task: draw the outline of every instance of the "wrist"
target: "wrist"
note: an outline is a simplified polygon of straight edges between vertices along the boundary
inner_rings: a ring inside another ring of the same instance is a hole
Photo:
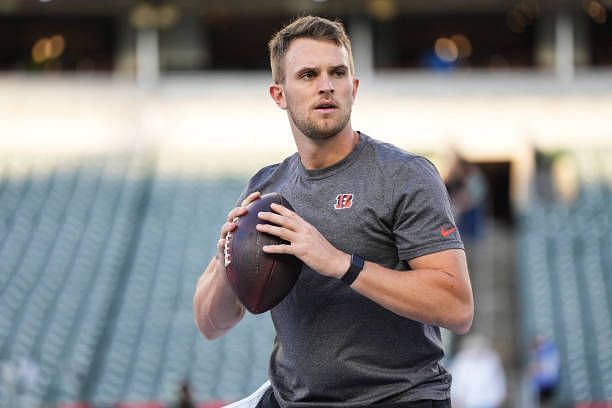
[[[343,277],[350,267],[351,263],[351,255],[344,252],[340,251],[340,256],[338,257],[338,261],[333,275],[335,278],[340,279]]]
[[[364,258],[357,254],[353,253],[350,258],[350,263],[349,267],[342,277],[340,278],[346,285],[351,286],[357,278],[364,268],[365,264]]]

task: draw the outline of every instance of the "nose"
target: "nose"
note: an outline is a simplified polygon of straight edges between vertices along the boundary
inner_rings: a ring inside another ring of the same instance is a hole
[[[324,73],[320,75],[319,80],[319,93],[333,93],[334,91],[334,86],[331,77],[326,73]]]

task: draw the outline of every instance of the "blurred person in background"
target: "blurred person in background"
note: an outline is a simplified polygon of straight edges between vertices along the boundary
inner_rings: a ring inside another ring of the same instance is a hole
[[[465,241],[477,240],[482,236],[486,202],[488,190],[485,178],[479,168],[466,160],[456,153],[445,183],[451,199],[454,209],[458,227],[462,237]]]
[[[541,406],[550,406],[554,398],[560,379],[561,360],[558,348],[552,339],[542,336],[536,336],[533,342],[532,348],[531,365],[530,369],[532,385]]]
[[[452,360],[449,366],[449,370],[453,377],[453,386],[450,391],[454,408],[496,408],[501,406],[506,397],[506,379],[504,370],[498,354],[491,346],[488,338],[479,334],[474,334],[465,338],[459,351]]]
[[[33,359],[27,358],[23,358],[19,360],[18,368],[17,372],[19,381],[19,389],[21,393],[25,393],[34,391],[37,388],[39,379],[39,366]]]
[[[267,192],[280,192],[297,211],[273,204],[271,212],[260,213],[258,231],[278,236],[290,244],[263,247],[267,253],[292,254],[304,262],[300,277],[291,293],[271,311],[276,333],[269,369],[270,383],[256,407],[356,407],[368,405],[390,408],[450,407],[450,376],[440,361],[444,355],[439,326],[464,334],[470,329],[473,313],[473,299],[462,241],[455,225],[446,189],[435,167],[425,159],[353,130],[349,119],[360,81],[355,77],[350,42],[341,24],[315,16],[299,18],[276,34],[269,43],[273,82],[268,92],[279,107],[286,111],[298,152],[281,163],[263,168],[253,177],[219,233],[218,252],[199,280],[194,297],[194,312],[199,329],[209,340],[223,335],[241,320],[246,311],[228,284],[223,258],[226,235],[237,227],[233,220],[247,212],[246,206]]]

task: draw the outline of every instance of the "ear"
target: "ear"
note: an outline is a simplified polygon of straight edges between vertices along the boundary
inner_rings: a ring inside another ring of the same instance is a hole
[[[355,100],[357,93],[359,85],[359,81],[360,82],[358,78],[354,77],[353,80],[353,90],[352,92],[353,100]]]
[[[287,108],[287,105],[283,87],[282,85],[277,83],[274,83],[270,85],[269,90],[270,95],[277,105],[280,108],[284,110]]]

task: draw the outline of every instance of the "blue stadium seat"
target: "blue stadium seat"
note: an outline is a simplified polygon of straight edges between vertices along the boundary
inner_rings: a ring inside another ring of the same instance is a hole
[[[195,285],[203,269],[214,254],[219,228],[244,187],[245,178],[211,177],[180,165],[172,172],[166,172],[157,161],[149,157],[121,155],[70,159],[56,158],[46,160],[44,172],[37,163],[4,166],[0,177],[0,359],[8,361],[30,358],[38,363],[40,370],[38,387],[23,396],[30,404],[89,401],[101,406],[111,406],[121,400],[173,402],[181,382],[190,381],[196,401],[235,400],[255,390],[266,378],[269,355],[274,338],[274,330],[268,315],[247,315],[239,325],[224,337],[213,341],[203,340],[193,321],[192,298]],[[546,296],[545,274],[534,274],[535,299]],[[526,247],[546,252],[547,238],[532,236]],[[552,300],[538,307],[552,315]],[[547,319],[535,316],[539,326]],[[545,257],[539,264],[546,266],[550,261]]]
[[[522,318],[525,346],[537,334],[552,338],[558,345],[562,354],[562,385],[560,389],[559,403],[568,404],[575,401],[612,400],[612,322],[609,317],[612,313],[612,236],[611,232],[612,208],[608,194],[612,191],[612,167],[606,160],[611,157],[610,152],[577,152],[576,156],[579,169],[581,190],[578,199],[573,204],[533,201],[521,216],[519,232],[519,288],[523,307]]]

